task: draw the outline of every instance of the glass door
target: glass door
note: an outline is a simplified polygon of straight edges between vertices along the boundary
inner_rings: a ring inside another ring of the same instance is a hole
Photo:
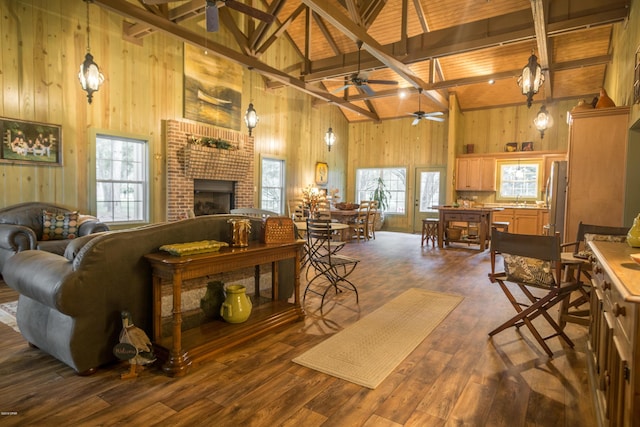
[[[426,167],[424,168],[416,168],[415,183],[416,181],[414,198],[415,204],[413,226],[413,232],[421,232],[422,228],[422,219],[429,217],[438,218],[438,210],[432,207],[444,204],[445,198],[445,167]]]

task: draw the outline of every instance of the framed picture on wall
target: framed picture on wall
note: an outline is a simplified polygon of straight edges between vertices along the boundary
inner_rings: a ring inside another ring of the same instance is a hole
[[[38,164],[43,165],[62,166],[62,149],[61,126],[57,125],[6,118],[0,117],[0,131],[2,135],[2,146],[0,150],[0,162],[7,163]]]
[[[326,185],[328,182],[328,164],[324,162],[318,162],[316,163],[315,174],[315,181],[316,185]]]

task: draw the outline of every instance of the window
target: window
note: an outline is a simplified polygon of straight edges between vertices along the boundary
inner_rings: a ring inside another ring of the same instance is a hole
[[[541,181],[542,177],[541,170],[542,164],[541,160],[503,161],[498,160],[498,194],[496,199],[501,200],[514,200],[518,201],[537,200],[541,197],[542,187]]]
[[[95,157],[96,161],[95,170],[95,183],[96,187],[95,200],[96,216],[102,221],[108,223],[122,223],[145,222],[149,221],[148,145],[147,141],[135,139],[96,134]]]
[[[388,197],[387,208],[383,212],[393,214],[404,214],[406,211],[406,168],[378,168],[376,169],[357,169],[356,174],[356,202],[358,203],[363,200],[373,200],[373,195],[375,190],[378,186],[379,180],[382,180],[386,188]]]
[[[284,160],[265,157],[261,159],[261,196],[260,203],[261,209],[272,211],[280,214],[284,214],[284,200],[285,164]]]

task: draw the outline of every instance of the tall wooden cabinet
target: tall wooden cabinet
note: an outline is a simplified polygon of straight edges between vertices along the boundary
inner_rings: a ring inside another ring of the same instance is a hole
[[[568,153],[568,182],[564,241],[575,241],[579,221],[591,224],[614,226],[624,226],[625,191],[628,157],[629,107],[616,107],[581,111],[572,113],[572,122],[570,126]]]
[[[457,173],[456,186],[456,190],[463,191],[495,191],[496,187],[495,181],[496,173],[496,159],[492,157],[475,157],[471,158],[460,158],[456,159],[456,169]]]

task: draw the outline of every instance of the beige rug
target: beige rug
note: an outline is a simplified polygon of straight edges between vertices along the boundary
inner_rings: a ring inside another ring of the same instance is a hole
[[[464,298],[460,296],[412,288],[367,316],[324,341],[293,360],[293,362],[348,381],[373,389],[377,387],[438,325]]]
[[[20,332],[17,325],[16,320],[16,313],[18,301],[14,301],[12,302],[4,303],[0,304],[0,322],[9,326],[17,332]]]

